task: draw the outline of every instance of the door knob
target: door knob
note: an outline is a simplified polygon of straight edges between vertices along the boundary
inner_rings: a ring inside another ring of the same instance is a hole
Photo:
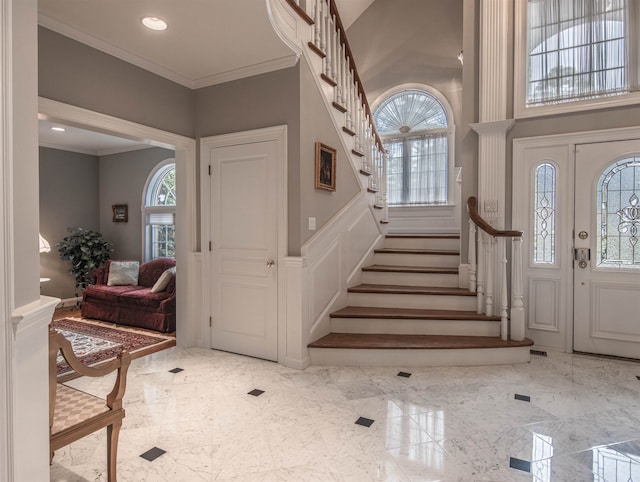
[[[266,264],[268,268],[271,268],[275,266],[275,261],[272,259],[268,259],[270,260],[267,260]]]

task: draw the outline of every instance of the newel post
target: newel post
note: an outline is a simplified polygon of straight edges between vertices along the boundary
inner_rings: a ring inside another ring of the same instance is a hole
[[[523,280],[522,237],[513,238],[512,261],[512,297],[510,319],[511,317],[511,339],[518,341],[525,340],[525,318],[523,296]]]

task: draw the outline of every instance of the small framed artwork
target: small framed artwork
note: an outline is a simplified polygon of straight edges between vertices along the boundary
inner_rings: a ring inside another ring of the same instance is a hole
[[[330,147],[319,142],[316,142],[315,165],[315,188],[332,191],[336,191],[336,149]]]
[[[113,222],[128,222],[128,204],[112,204],[113,218]]]

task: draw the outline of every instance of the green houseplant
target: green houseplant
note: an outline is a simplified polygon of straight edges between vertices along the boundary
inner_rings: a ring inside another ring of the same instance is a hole
[[[92,275],[95,269],[103,265],[110,257],[113,250],[112,244],[106,241],[99,232],[76,227],[66,229],[70,234],[55,245],[59,250],[60,258],[71,263],[71,267],[68,271],[75,277],[75,287],[83,289],[92,282]]]

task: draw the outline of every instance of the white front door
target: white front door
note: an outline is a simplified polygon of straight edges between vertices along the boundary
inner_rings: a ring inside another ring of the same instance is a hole
[[[211,162],[211,307],[212,319],[211,342],[212,348],[243,354],[276,361],[278,357],[277,331],[278,307],[277,261],[278,257],[278,150],[277,142],[273,140],[217,147],[204,145],[202,158]]]
[[[640,140],[576,145],[575,180],[575,208],[574,243],[576,250],[574,264],[574,350],[579,351],[640,359]]]

